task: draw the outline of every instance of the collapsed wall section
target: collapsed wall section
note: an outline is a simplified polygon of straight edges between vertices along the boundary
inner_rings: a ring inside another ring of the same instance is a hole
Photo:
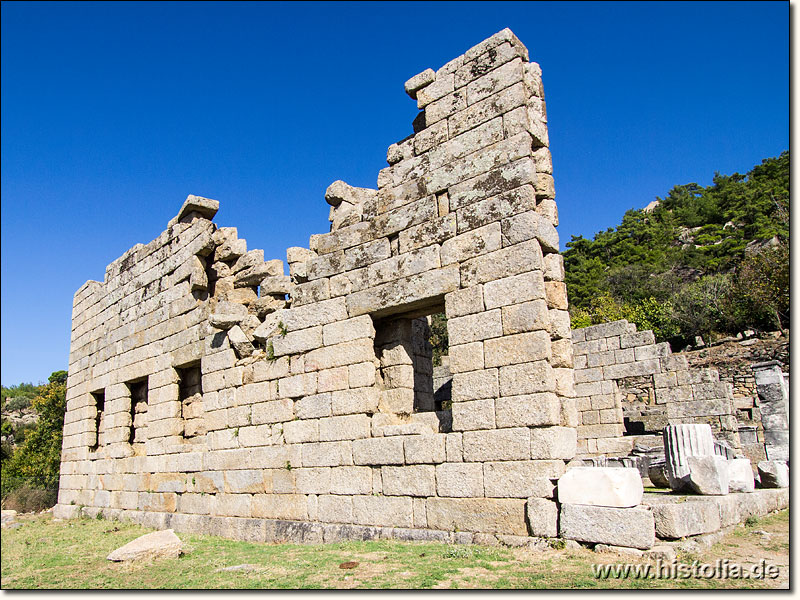
[[[311,237],[310,247],[287,250],[288,278],[280,261],[265,261],[262,251],[248,250],[233,228],[217,228],[212,222],[217,202],[191,196],[167,231],[147,246],[137,246],[109,266],[104,283],[91,282],[76,293],[58,515],[73,516],[82,506],[164,527],[171,523],[224,535],[245,526],[257,540],[279,521],[347,537],[345,526],[526,535],[557,536],[553,484],[575,453],[578,416],[573,399],[572,351],[562,257],[558,254],[557,217],[540,69],[510,30],[503,30],[434,72],[430,68],[405,84],[422,111],[414,122],[414,135],[390,147],[375,191],[336,182],[327,190],[332,232]],[[426,316],[445,310],[452,381],[448,409],[435,397]]]

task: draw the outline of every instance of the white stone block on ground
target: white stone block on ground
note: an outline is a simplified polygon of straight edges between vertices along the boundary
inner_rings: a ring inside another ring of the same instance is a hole
[[[559,522],[559,532],[561,537],[568,539],[590,543],[598,543],[637,548],[645,550],[651,548],[655,541],[655,526],[652,512],[644,508],[617,508],[570,504],[562,504]]]
[[[643,485],[638,469],[632,468],[593,467],[575,467],[567,471],[558,481],[558,498],[560,503],[623,508],[636,506],[640,504],[643,494]]]
[[[686,459],[689,470],[688,485],[695,492],[702,495],[727,495],[729,491],[729,483],[728,460],[721,456],[714,455],[710,456],[691,456]]]
[[[180,555],[182,548],[182,543],[171,528],[163,531],[158,531],[144,535],[113,551],[106,558],[111,561],[125,561],[158,558],[176,558]]]
[[[747,493],[755,491],[755,480],[750,460],[746,458],[737,458],[728,461],[729,479],[729,492],[745,492]]]
[[[758,470],[761,482],[761,486],[765,488],[782,488],[789,487],[789,467],[782,461],[760,461],[758,464]]]

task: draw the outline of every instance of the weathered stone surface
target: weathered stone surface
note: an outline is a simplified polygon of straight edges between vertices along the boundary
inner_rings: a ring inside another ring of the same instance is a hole
[[[188,195],[176,218],[179,222],[186,216],[194,212],[206,219],[212,220],[219,208],[219,203],[218,201],[194,195]]]
[[[559,479],[557,488],[559,503],[625,508],[639,505],[642,499],[643,489],[641,478],[636,468],[586,467],[576,467],[570,469]]]
[[[172,529],[162,530],[143,535],[108,554],[107,559],[114,562],[161,558],[177,558],[182,550],[182,543]]]
[[[746,458],[733,459],[728,461],[729,483],[729,492],[753,492],[755,489],[755,480],[750,460]]]
[[[665,503],[652,506],[656,533],[659,538],[676,539],[688,536],[717,531],[721,527],[719,512],[715,504],[700,502],[680,502],[676,503]]]
[[[262,250],[250,249],[234,228],[217,228],[211,221],[218,203],[191,197],[161,236],[146,245],[137,245],[108,267],[103,281],[85,284],[75,296],[59,514],[75,516],[68,506],[83,505],[87,515],[123,510],[151,527],[173,526],[254,541],[323,542],[345,535],[468,542],[527,544],[526,498],[533,500],[527,514],[542,513],[541,531],[554,536],[555,504],[536,503],[535,498],[553,498],[553,484],[577,445],[569,408],[571,359],[562,262],[545,257],[558,251],[554,190],[538,66],[527,63],[527,50],[506,29],[439,69],[412,78],[405,87],[425,111],[414,121],[415,134],[391,145],[375,191],[336,181],[326,190],[331,232],[312,235],[307,248],[287,249],[288,278],[282,260],[266,260]],[[434,377],[427,316],[443,309],[450,320],[450,375],[443,363]],[[447,399],[441,383],[449,384],[453,410],[433,412]]]
[[[526,513],[531,535],[541,537],[558,537],[558,507],[555,502],[541,498],[535,497],[527,499],[526,506]]]
[[[564,538],[589,543],[600,543],[637,548],[646,550],[652,547],[655,541],[655,526],[653,513],[643,508],[616,508],[571,504],[561,504],[559,523],[559,535]]]
[[[667,472],[671,487],[677,490],[688,484],[689,469],[688,458],[692,456],[710,456],[714,454],[713,438],[710,426],[706,424],[685,424],[681,425],[670,425],[664,429],[663,434],[667,466]]]
[[[728,461],[723,457],[715,455],[712,456],[688,456],[687,465],[689,469],[688,486],[697,493],[703,495],[725,495],[729,493],[729,484]]]
[[[762,488],[785,488],[789,486],[789,467],[782,461],[760,461],[758,464],[758,471]]]
[[[429,68],[424,71],[416,75],[405,82],[404,87],[405,91],[412,99],[416,99],[417,95],[417,91],[434,82],[436,78],[436,73],[431,69]]]
[[[428,527],[448,531],[456,530],[460,531],[498,533],[516,535],[527,535],[527,528],[525,522],[525,500],[517,499],[465,498],[428,498],[427,503],[427,515]]]

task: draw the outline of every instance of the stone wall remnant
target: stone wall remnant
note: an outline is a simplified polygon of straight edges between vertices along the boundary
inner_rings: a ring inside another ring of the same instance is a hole
[[[234,228],[214,225],[217,201],[190,195],[166,230],[151,243],[136,245],[108,267],[103,282],[89,281],[75,294],[59,499],[55,514],[64,517],[91,510],[152,525],[256,539],[316,541],[391,535],[408,539],[450,539],[475,534],[524,535],[531,533],[527,514],[547,514],[552,521],[540,530],[556,535],[554,484],[576,451],[570,332],[548,137],[541,70],[512,32],[506,28],[438,69],[410,78],[405,87],[420,109],[412,135],[390,146],[375,189],[357,188],[336,180],[324,194],[330,209],[331,231],[311,236],[309,247],[287,249],[288,276],[281,261],[249,247]],[[446,312],[452,379],[447,402],[435,400],[427,315]]]

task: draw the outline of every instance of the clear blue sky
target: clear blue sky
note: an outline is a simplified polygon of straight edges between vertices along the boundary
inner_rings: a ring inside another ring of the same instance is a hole
[[[309,235],[329,230],[323,191],[335,179],[373,188],[390,144],[409,135],[417,106],[403,91],[404,80],[428,67],[436,68],[500,29],[510,26],[543,69],[563,249],[572,234],[588,236],[618,223],[625,210],[644,206],[679,183],[709,184],[714,173],[744,172],[765,157],[777,155],[789,145],[789,4],[785,2],[637,3],[546,2],[480,3],[69,3],[2,2],[2,155],[2,384],[45,380],[51,371],[67,367],[72,295],[88,279],[102,280],[105,266],[135,244],[156,238],[190,192],[220,200],[217,224],[237,227],[251,248],[264,248],[266,258],[284,258],[287,246],[307,246]]]

